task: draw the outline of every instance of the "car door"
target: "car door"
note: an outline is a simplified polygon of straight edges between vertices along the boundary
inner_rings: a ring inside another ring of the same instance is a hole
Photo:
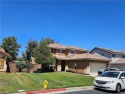
[[[124,85],[124,90],[125,88],[125,83],[122,85]],[[125,72],[123,73],[124,75],[125,78]],[[123,79],[124,81],[125,82],[125,79]]]
[[[125,79],[121,79],[121,77],[125,77],[125,73],[121,73],[120,77],[119,78],[122,88],[123,89],[125,89]]]

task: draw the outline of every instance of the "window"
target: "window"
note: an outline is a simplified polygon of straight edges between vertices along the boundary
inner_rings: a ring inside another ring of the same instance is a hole
[[[82,54],[85,52],[81,51],[81,55]]]
[[[121,56],[124,58],[125,58],[125,55]]]
[[[123,77],[125,77],[125,73],[121,73],[120,78]]]
[[[115,57],[115,54],[112,54],[112,57]]]
[[[101,56],[106,56],[103,54],[101,54]]]
[[[52,49],[51,52],[55,54],[56,54],[56,49]]]
[[[99,76],[104,77],[117,78],[119,76],[120,72],[111,72],[105,71],[107,72],[104,72]]]
[[[62,53],[62,50],[60,48],[60,53]]]
[[[76,54],[76,51],[75,50],[71,50],[71,54]]]

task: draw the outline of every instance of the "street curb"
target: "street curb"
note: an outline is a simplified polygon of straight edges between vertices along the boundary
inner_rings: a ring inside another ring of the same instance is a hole
[[[87,86],[83,87],[78,87],[66,88],[66,92],[76,91],[87,90],[93,89],[93,86]]]
[[[63,88],[51,89],[47,90],[43,90],[29,91],[25,92],[11,93],[14,94],[56,94],[70,92],[77,91],[88,90],[92,90],[93,88],[93,86],[84,86],[82,87],[75,87]]]
[[[65,91],[66,91],[66,88],[57,88],[59,89],[54,89],[46,90],[34,91],[30,91],[25,93],[28,94],[32,94],[43,93],[47,93],[58,92],[62,91],[60,92]]]

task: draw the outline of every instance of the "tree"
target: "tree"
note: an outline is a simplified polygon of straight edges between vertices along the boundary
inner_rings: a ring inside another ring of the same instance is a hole
[[[42,39],[39,44],[40,45],[36,47],[33,51],[33,55],[35,59],[35,62],[39,64],[55,64],[55,62],[56,62],[54,57],[52,55],[48,46],[48,43],[51,43],[47,41],[49,40],[43,39]]]
[[[5,71],[10,72],[9,63],[9,61],[13,61],[17,59],[16,58],[18,55],[19,47],[20,49],[21,45],[17,43],[17,41],[16,37],[12,36],[6,38],[5,39],[4,37],[1,45],[2,48],[4,48],[5,52],[9,53],[11,57],[7,58],[7,63],[6,61],[7,66],[7,70]]]
[[[18,61],[17,63],[16,61],[16,67],[19,68],[19,72],[22,72],[22,68],[23,69],[27,67],[26,63],[22,61]]]
[[[27,57],[25,59],[29,60],[30,62],[31,60],[31,56],[32,58],[34,47],[35,49],[38,45],[38,42],[35,40],[30,40],[27,44],[26,51],[27,52],[23,53],[23,56]]]
[[[46,41],[47,44],[54,43],[55,43],[54,39],[52,39],[48,37],[45,39],[41,39],[45,41]]]
[[[27,60],[27,56],[26,52],[22,52],[22,58],[25,62]]]

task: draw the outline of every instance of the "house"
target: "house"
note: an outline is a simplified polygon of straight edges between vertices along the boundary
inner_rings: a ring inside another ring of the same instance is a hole
[[[116,50],[112,49],[109,49],[96,47],[90,51],[90,53],[98,55],[107,57],[107,58],[111,59],[110,64],[110,66],[108,67],[115,68],[119,68],[125,70],[125,51]]]
[[[0,48],[0,72],[6,72],[7,65],[6,64],[6,59],[9,55],[9,54],[5,52],[3,48]]]
[[[98,70],[98,69],[102,69],[102,68],[104,69],[108,67],[110,59],[107,58],[103,56],[98,56],[87,52],[89,52],[89,51],[85,49],[73,46],[67,46],[59,44],[58,44],[52,43],[54,44],[49,44],[49,48],[50,48],[52,53],[56,60],[56,71],[66,71],[68,69],[72,69],[76,63],[77,67],[77,73],[90,74],[94,75],[97,74]]]

